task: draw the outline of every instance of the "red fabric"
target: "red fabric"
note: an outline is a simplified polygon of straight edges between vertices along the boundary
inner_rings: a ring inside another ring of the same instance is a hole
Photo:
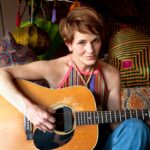
[[[20,10],[18,10],[16,16],[16,27],[20,27],[21,21],[21,15]]]

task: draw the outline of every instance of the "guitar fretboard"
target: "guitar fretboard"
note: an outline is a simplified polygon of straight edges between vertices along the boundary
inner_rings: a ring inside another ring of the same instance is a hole
[[[137,110],[132,109],[130,110],[119,110],[103,111],[88,111],[76,112],[76,124],[79,125],[85,125],[98,124],[109,123],[122,122],[124,120],[131,118],[136,118],[144,120],[149,119],[150,119],[150,111],[149,109]]]

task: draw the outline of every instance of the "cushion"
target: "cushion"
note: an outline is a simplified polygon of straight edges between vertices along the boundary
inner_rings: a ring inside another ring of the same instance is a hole
[[[6,36],[2,39],[0,41],[0,67],[8,66],[10,65],[23,64],[31,62],[37,60],[37,57],[32,49],[26,46],[21,45],[17,44],[15,40],[10,32],[7,32]]]
[[[109,63],[111,64],[120,70],[121,76],[121,84],[123,88],[133,87],[137,86],[139,87],[150,86],[150,39],[149,32],[145,32],[148,30],[141,28],[142,29],[134,27],[136,26],[125,25],[118,25],[112,29],[111,30],[111,39],[109,43]]]
[[[145,87],[136,88],[138,87],[134,88],[122,88],[121,91],[121,105],[123,109],[145,109],[150,108],[150,86],[149,88]]]
[[[13,36],[15,39],[17,43],[22,45],[27,46],[33,49],[36,54],[36,55],[40,55],[46,52],[50,45],[50,40],[47,33],[43,30],[35,25],[34,25],[30,23],[30,24],[24,27],[17,28],[12,32]]]

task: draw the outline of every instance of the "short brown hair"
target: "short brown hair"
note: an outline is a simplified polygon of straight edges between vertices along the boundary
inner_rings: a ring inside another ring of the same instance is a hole
[[[102,41],[103,35],[103,25],[102,16],[92,8],[88,6],[79,6],[81,7],[77,7],[73,10],[68,13],[67,17],[63,18],[60,22],[59,29],[60,34],[63,38],[65,42],[72,42],[74,39],[74,31],[76,30],[82,33],[92,33],[100,36]]]

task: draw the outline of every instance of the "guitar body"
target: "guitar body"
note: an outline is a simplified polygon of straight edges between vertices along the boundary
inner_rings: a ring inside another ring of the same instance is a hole
[[[65,106],[70,107],[73,113],[79,111],[95,111],[96,107],[95,100],[91,92],[86,88],[82,86],[78,86],[60,89],[51,90],[51,89],[43,87],[27,81],[23,80],[16,80],[16,83],[26,96],[27,96],[34,102],[38,104],[43,106],[50,107],[57,110],[57,109],[62,107]],[[26,136],[24,128],[24,116],[4,99],[3,97],[0,97],[0,149],[9,150],[35,150],[39,149],[35,146],[33,140],[26,140]],[[69,141],[65,144],[55,149],[62,150],[71,150],[69,149],[76,150],[80,149],[83,150],[91,150],[96,146],[98,138],[98,125],[92,125],[76,126],[76,122],[74,122],[73,129],[71,132],[73,132],[73,134]],[[55,131],[57,134],[59,134],[59,132]]]

